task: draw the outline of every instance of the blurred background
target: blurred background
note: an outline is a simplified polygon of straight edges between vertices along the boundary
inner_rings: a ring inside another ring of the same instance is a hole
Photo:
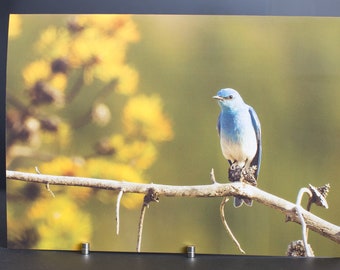
[[[262,125],[263,156],[258,183],[259,188],[295,203],[298,190],[309,185],[320,186],[330,182],[331,189],[328,198],[329,210],[314,206],[311,212],[335,224],[340,224],[340,215],[336,207],[340,202],[336,191],[340,190],[338,164],[340,148],[339,72],[340,68],[340,22],[339,18],[175,15],[94,15],[90,16],[44,15],[12,15],[10,22],[6,107],[7,169],[34,172],[36,165],[43,174],[73,175],[148,183],[179,185],[195,185],[210,184],[209,174],[212,167],[218,182],[227,182],[228,165],[221,152],[216,127],[219,107],[212,98],[220,88],[230,87],[239,91],[245,101],[255,108]],[[75,249],[81,241],[91,242],[91,249],[105,251],[135,251],[139,216],[143,196],[124,194],[122,203],[120,233],[116,236],[115,205],[117,193],[86,188],[51,186],[55,198],[43,186],[7,180],[8,244],[9,248]],[[224,229],[219,216],[220,198],[161,198],[159,204],[151,204],[145,215],[142,252],[181,252],[186,245],[194,244],[198,253],[240,254]],[[235,209],[230,202],[226,207],[226,218],[233,232],[248,255],[284,255],[290,241],[301,239],[301,227],[294,223],[286,223],[283,214],[255,202],[253,206]],[[340,246],[311,231],[308,239],[317,256],[340,256]]]

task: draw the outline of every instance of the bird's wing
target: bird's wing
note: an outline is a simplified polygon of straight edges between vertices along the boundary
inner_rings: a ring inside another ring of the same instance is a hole
[[[251,166],[256,165],[257,167],[256,174],[255,172],[256,179],[258,175],[260,170],[260,166],[262,153],[261,131],[261,128],[259,119],[255,111],[252,107],[249,106],[249,111],[254,129],[256,134],[257,142],[257,152],[254,158],[251,163]]]

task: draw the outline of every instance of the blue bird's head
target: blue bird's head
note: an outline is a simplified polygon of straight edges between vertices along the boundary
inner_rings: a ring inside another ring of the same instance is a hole
[[[223,109],[234,109],[238,108],[239,105],[243,105],[244,103],[243,99],[237,91],[231,88],[226,88],[219,91],[218,91],[216,96],[213,96],[213,98],[218,100],[218,102],[219,106]]]

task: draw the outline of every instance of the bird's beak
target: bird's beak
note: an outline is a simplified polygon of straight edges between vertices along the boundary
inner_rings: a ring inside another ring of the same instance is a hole
[[[223,98],[219,96],[214,96],[211,98],[219,100],[223,100]]]

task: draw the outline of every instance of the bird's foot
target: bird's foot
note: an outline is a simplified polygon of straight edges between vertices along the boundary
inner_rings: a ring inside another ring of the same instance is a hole
[[[240,181],[242,176],[242,167],[237,164],[233,163],[229,168],[228,175],[230,181],[233,182]]]
[[[253,186],[257,186],[257,183],[255,175],[257,168],[256,164],[248,168],[239,166],[238,164],[233,163],[229,168],[228,174],[229,178],[230,181],[233,182],[239,181],[244,182]]]
[[[253,186],[257,186],[257,182],[255,176],[256,171],[258,166],[254,165],[248,168],[243,168],[242,171],[242,176],[240,181],[242,181],[249,184]]]

